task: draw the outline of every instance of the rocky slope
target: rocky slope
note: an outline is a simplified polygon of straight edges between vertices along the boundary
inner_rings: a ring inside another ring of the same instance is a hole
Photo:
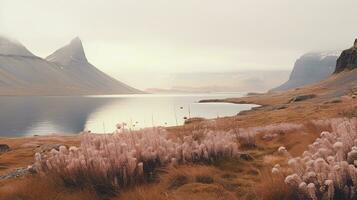
[[[69,95],[92,94],[121,94],[138,93],[141,92],[123,83],[116,80],[97,69],[96,67],[89,63],[85,55],[81,40],[77,37],[67,45],[52,54],[45,59],[35,56],[21,44],[0,36],[0,95]]]
[[[356,39],[353,46],[352,47],[348,49],[343,51],[341,55],[338,59],[336,65],[335,73],[338,73],[343,71],[346,69],[352,69],[357,68],[357,39]]]
[[[273,89],[270,91],[282,91],[291,89],[314,83],[315,83],[326,78],[332,74],[335,68],[336,61],[338,57],[340,52],[336,51],[337,52],[325,52],[307,53],[302,56],[295,62],[293,70],[290,75],[289,80],[280,86]]]

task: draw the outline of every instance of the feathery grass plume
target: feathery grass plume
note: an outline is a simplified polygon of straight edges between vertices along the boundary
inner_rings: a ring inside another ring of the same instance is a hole
[[[309,197],[313,200],[318,200],[317,196],[316,195],[316,188],[314,184],[315,183],[309,183],[307,186],[307,191],[309,195]]]
[[[272,169],[272,174],[275,174],[276,175],[281,173],[281,166],[278,164],[276,164]]]
[[[271,140],[277,137],[282,134],[291,133],[291,132],[304,130],[304,124],[286,123],[276,123],[278,124],[273,124],[265,126],[257,127],[241,128],[237,128],[230,130],[234,132],[238,139],[241,146],[242,147],[256,147],[256,135],[258,134],[262,134],[264,140]]]
[[[169,139],[168,134],[164,128],[149,128],[136,131],[124,131],[123,126],[116,126],[122,131],[117,131],[113,134],[99,134],[83,133],[81,136],[81,142],[80,147],[71,147],[68,149],[64,146],[59,147],[59,151],[53,149],[48,155],[36,153],[35,158],[35,162],[34,166],[38,172],[42,174],[49,173],[54,174],[61,178],[66,185],[82,187],[88,185],[93,186],[98,193],[113,193],[121,188],[129,186],[145,181],[152,180],[154,173],[156,169],[170,164],[175,165],[189,163],[209,163],[214,162],[223,158],[231,158],[239,155],[238,146],[235,135],[230,131],[214,131],[206,129],[202,137],[198,138],[188,136],[175,140]]]
[[[326,179],[325,184],[327,187],[328,188],[327,191],[326,199],[331,200],[333,199],[334,195],[334,190],[335,192],[334,185],[334,184],[332,180],[327,180]]]
[[[313,144],[309,145],[308,151],[303,152],[302,159],[300,157],[294,158],[289,160],[289,164],[294,173],[286,177],[285,183],[291,186],[296,190],[303,195],[303,199],[311,199],[315,200],[320,199],[344,199],[348,200],[357,199],[357,169],[355,165],[357,158],[357,148],[356,144],[357,134],[357,119],[333,119],[328,121],[331,126],[331,132],[322,132],[319,138],[317,138]],[[283,147],[279,148],[279,152],[286,153],[286,149]]]

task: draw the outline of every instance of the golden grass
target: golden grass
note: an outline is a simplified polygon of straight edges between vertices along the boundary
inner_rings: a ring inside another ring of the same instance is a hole
[[[226,159],[215,162],[212,166],[196,165],[170,167],[163,169],[158,178],[152,183],[135,186],[119,191],[117,196],[105,197],[106,199],[121,200],[131,199],[146,200],[179,200],[194,199],[192,200],[227,199],[289,199],[292,195],[281,179],[270,176],[268,172],[274,164],[279,163],[284,166],[286,159],[276,154],[278,146],[285,145],[294,156],[300,154],[305,150],[307,145],[313,142],[320,132],[313,124],[307,123],[304,133],[296,132],[280,133],[277,138],[270,140],[264,140],[261,135],[257,135],[256,140],[257,147],[243,149],[244,152],[254,157],[254,160],[248,161],[237,159]],[[100,200],[104,197],[96,194],[92,188],[71,188],[62,184],[54,178],[47,177],[29,176],[29,177],[17,180],[12,180],[0,185],[0,194],[2,199],[24,199],[29,200],[36,199],[40,200],[45,199],[81,199]],[[27,149],[20,147],[23,142],[19,142],[11,144],[15,146],[13,154],[7,155],[7,158],[14,156],[23,156]],[[24,155],[30,156],[26,162],[32,163],[34,148],[29,153]],[[191,130],[187,129],[187,135]],[[7,159],[8,164],[11,159]]]
[[[174,200],[174,198],[168,197],[166,193],[161,191],[161,188],[151,185],[144,185],[146,186],[137,187],[128,190],[122,193],[123,194],[113,199],[114,200]]]
[[[70,146],[76,145],[77,147],[79,144],[79,137],[75,136],[38,136],[36,137],[9,138],[0,138],[0,144],[6,144],[10,146],[10,151],[2,154],[0,152],[0,175],[4,174],[15,169],[19,167],[26,167],[29,165],[33,164],[34,160],[34,155],[37,149],[37,146],[40,146],[44,144],[48,145],[49,144],[62,144]]]
[[[0,188],[0,200],[47,200],[51,199],[63,200],[99,200],[99,197],[93,191],[89,190],[73,190],[63,187],[60,181],[52,177],[46,177],[30,176],[16,181],[14,181],[10,184],[12,182],[7,182],[8,184],[4,185]]]
[[[282,176],[272,175],[270,172],[271,167],[270,169],[265,169],[261,176],[261,182],[260,182],[256,185],[255,190],[256,194],[261,198],[258,199],[265,200],[298,200],[297,196],[294,192],[289,186],[284,183],[284,177]]]
[[[256,148],[243,148],[244,152],[254,157],[254,160],[248,161],[237,159],[226,159],[217,161],[212,166],[196,165],[169,167],[161,170],[157,179],[152,183],[135,186],[119,191],[117,197],[113,196],[105,198],[116,200],[127,199],[149,200],[178,199],[208,200],[206,199],[234,199],[271,199],[277,197],[284,199],[289,193],[282,180],[277,180],[267,175],[272,166],[277,163],[284,165],[286,159],[276,154],[277,148],[282,145],[286,146],[293,155],[301,154],[308,144],[310,144],[318,135],[316,127],[311,124],[307,124],[303,135],[299,132],[281,133],[278,137],[268,141],[263,139],[261,135],[256,136]],[[18,180],[13,180],[8,184],[0,185],[0,193],[3,199],[46,199],[48,196],[51,199],[83,199],[98,200],[103,199],[103,196],[97,195],[92,188],[71,188],[63,184],[55,178],[46,177],[30,176],[30,177]],[[20,148],[13,151],[24,151]],[[273,183],[276,187],[269,188]],[[283,193],[279,195],[279,191]],[[279,187],[284,189],[279,190]]]
[[[106,199],[119,200],[131,199],[140,200],[187,199],[187,195],[190,193],[196,197],[188,199],[213,199],[219,199],[220,196],[225,197],[222,199],[235,199],[234,194],[226,189],[223,180],[221,172],[214,167],[198,165],[193,165],[191,166],[183,166],[175,168],[169,168],[159,176],[158,182],[149,184],[136,186],[120,191],[117,196],[105,197],[97,194],[93,188],[69,188],[64,185],[62,181],[53,176],[30,176],[21,179],[8,181],[0,186],[0,200],[46,200],[51,199],[68,200],[77,200],[81,199],[96,200]],[[180,177],[184,177],[184,181],[180,183]]]

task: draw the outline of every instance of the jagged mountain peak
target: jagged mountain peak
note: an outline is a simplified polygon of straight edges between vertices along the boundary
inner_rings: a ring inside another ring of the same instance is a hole
[[[11,56],[22,56],[31,57],[35,57],[35,55],[30,52],[26,47],[19,42],[5,37],[4,36],[0,36],[0,55]]]
[[[79,50],[84,51],[83,48],[82,42],[80,38],[78,36],[73,39],[71,41],[68,46],[69,46],[73,49],[75,49]]]
[[[45,59],[49,61],[60,64],[65,65],[73,63],[86,63],[88,62],[86,57],[82,43],[82,42],[79,37],[74,37],[76,38],[72,39],[70,43],[54,52],[54,53],[50,55]]]

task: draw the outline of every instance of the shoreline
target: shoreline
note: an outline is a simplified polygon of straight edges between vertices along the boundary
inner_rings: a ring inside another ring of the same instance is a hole
[[[99,108],[106,108],[105,105],[114,105],[118,104],[123,110],[121,112],[131,114],[141,124],[135,125],[134,129],[151,127],[153,125],[147,122],[152,119],[147,117],[145,112],[135,108],[135,104],[122,103],[122,98],[135,102],[140,108],[147,105],[146,101],[149,100],[155,106],[163,108],[152,111],[159,116],[155,125],[166,127],[176,126],[185,124],[183,118],[188,117],[186,110],[188,106],[192,108],[191,117],[201,117],[207,119],[213,119],[217,117],[227,117],[236,115],[240,110],[248,110],[257,105],[246,105],[240,106],[230,105],[212,105],[202,106],[197,103],[200,100],[206,98],[226,98],[244,95],[240,93],[220,94],[172,94],[163,96],[160,94],[156,95],[150,94],[139,95],[103,96],[55,96],[37,96],[30,97],[29,106],[36,105],[35,109],[34,117],[37,117],[36,113],[46,112],[45,108],[51,109],[57,104],[63,106],[61,113],[53,113],[49,112],[48,116],[35,118],[31,121],[27,119],[22,120],[20,117],[18,122],[15,116],[22,116],[22,108],[16,109],[17,102],[21,103],[25,100],[27,106],[26,98],[20,96],[16,101],[10,98],[3,97],[5,105],[10,104],[9,108],[4,110],[15,112],[7,118],[5,112],[3,116],[3,122],[4,126],[0,134],[0,138],[11,138],[52,135],[75,135],[83,130],[82,121],[63,122],[57,119],[61,119],[71,115],[89,110],[85,115],[89,116],[95,113],[94,117],[98,117],[95,109]],[[114,121],[125,122],[130,125],[130,121],[122,114],[117,117],[111,113],[109,109],[105,109],[105,114],[110,117],[102,122],[110,125],[108,131],[115,130],[115,125]],[[96,118],[90,122],[84,121],[84,125],[90,123],[87,127],[93,132],[97,132],[101,133],[103,132]],[[26,129],[27,124],[33,123],[31,122],[38,119],[40,129]],[[41,126],[49,120],[54,120],[53,124],[59,123],[64,128],[54,126],[54,128],[48,128],[46,124]],[[178,124],[173,120],[174,112],[178,113]],[[160,101],[166,101],[167,98],[170,103],[162,107]],[[85,106],[85,110],[81,107],[82,101]],[[72,128],[78,124],[81,128]],[[65,102],[63,104],[57,101]],[[116,118],[112,121],[110,118]],[[212,111],[208,110],[212,107]]]
[[[199,121],[215,120],[220,119],[228,119],[238,117],[247,117],[247,113],[254,113],[259,114],[259,112],[263,113],[268,111],[279,110],[283,110],[291,106],[294,106],[294,104],[290,104],[288,99],[293,98],[296,90],[292,91],[277,93],[261,93],[253,95],[249,95],[235,98],[213,99],[203,99],[198,101],[198,103],[221,103],[242,104],[257,105],[249,109],[240,111],[237,115],[231,116],[226,116],[218,118],[202,118]],[[76,137],[81,133],[50,133],[52,134],[38,135],[31,135],[15,137],[7,136],[0,136],[0,141],[6,139],[32,138],[41,137]],[[310,103],[320,103],[327,99],[322,99],[314,98],[300,103],[299,106],[307,105]],[[171,129],[180,128],[189,124],[184,124],[176,126],[169,126],[164,128]],[[68,97],[66,96],[56,95],[59,97]],[[134,94],[124,94],[127,95],[136,95]],[[82,96],[81,94],[76,96]],[[53,97],[51,96],[45,96],[48,97]],[[37,95],[32,95],[35,97]],[[191,118],[196,118],[195,116]],[[286,107],[283,106],[286,105]]]
[[[339,97],[339,101],[334,101],[327,95],[325,95],[325,90],[318,88],[309,88],[302,90],[294,90],[281,93],[270,93],[258,95],[235,98],[207,100],[202,100],[201,104],[210,101],[216,102],[237,103],[235,104],[247,103],[261,106],[244,111],[235,116],[216,118],[214,130],[228,131],[237,128],[251,128],[269,126],[282,123],[289,124],[310,124],[314,120],[338,118],[357,116],[357,113],[350,113],[351,106],[357,108],[357,99],[352,97],[352,94],[344,94]],[[228,164],[216,167],[210,166],[219,173],[223,174],[232,169],[240,169],[234,173],[238,180],[244,182],[249,181],[252,185],[248,184],[238,188],[249,191],[255,185],[260,183],[261,179],[258,172],[253,174],[249,174],[253,168],[258,171],[267,168],[271,170],[270,166],[272,163],[266,161],[265,158],[276,159],[274,152],[281,146],[286,146],[290,148],[289,152],[295,155],[300,155],[304,149],[316,139],[321,134],[314,129],[308,128],[309,129],[296,131],[307,135],[301,138],[301,134],[280,134],[277,139],[267,140],[257,134],[256,138],[257,146],[254,148],[248,148],[242,147],[241,150],[246,155],[251,156],[255,159],[248,161],[238,161],[234,160],[228,161]],[[0,154],[1,158],[0,169],[0,176],[9,175],[17,170],[21,173],[23,168],[34,163],[34,154],[42,149],[46,149],[53,148],[53,145],[79,146],[80,142],[79,135],[66,136],[60,135],[46,135],[44,136],[31,136],[11,138],[0,138],[0,144],[7,144],[11,147],[10,151]],[[178,138],[190,135],[198,128],[202,127],[201,120],[178,126],[166,127],[170,137]],[[0,180],[0,190],[6,190],[7,184],[12,185],[22,181],[27,178],[26,174],[23,178],[19,178],[15,177],[10,179]],[[301,101],[290,101],[298,95],[307,95],[312,93],[316,95],[311,98]],[[160,185],[152,185],[149,187],[160,187]],[[185,170],[185,165],[181,167]],[[145,185],[137,187],[147,187]]]

